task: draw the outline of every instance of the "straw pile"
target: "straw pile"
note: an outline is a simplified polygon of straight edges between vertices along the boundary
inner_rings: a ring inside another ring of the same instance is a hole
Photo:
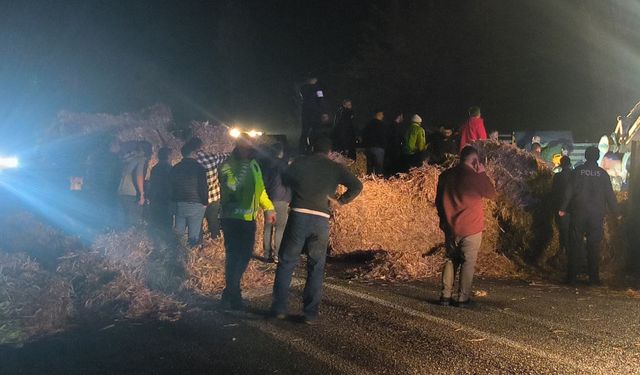
[[[183,141],[175,136],[172,131],[174,125],[171,110],[164,105],[158,104],[137,112],[114,115],[102,113],[97,114],[91,113],[78,113],[66,111],[59,112],[54,122],[45,132],[46,139],[51,139],[81,135],[104,134],[113,134],[120,142],[139,141],[148,141],[156,152],[161,147],[169,147],[176,151],[181,148]],[[157,161],[155,153],[150,162],[150,166],[155,165]],[[179,153],[174,152],[174,158],[177,158]]]
[[[374,259],[362,269],[356,270],[354,276],[358,277],[388,279],[412,279],[437,276],[440,272],[443,260],[443,247],[444,237],[440,228],[435,202],[437,180],[440,170],[436,167],[425,165],[406,174],[386,180],[370,176],[364,179],[364,190],[358,198],[348,205],[342,207],[334,213],[330,239],[332,254],[338,256],[361,252],[376,252]],[[478,262],[479,274],[494,276],[506,276],[515,274],[515,268],[505,257],[497,253],[492,248],[491,236],[497,231],[497,226],[490,223]]]
[[[192,135],[199,138],[203,141],[203,151],[210,153],[228,153],[232,151],[234,147],[234,142],[233,138],[229,136],[228,129],[221,124],[214,123],[207,121],[204,122],[200,121],[192,121],[190,127],[191,136]]]
[[[439,275],[443,260],[443,235],[438,227],[439,220],[435,206],[437,179],[441,170],[436,167],[426,165],[388,180],[365,177],[363,193],[354,202],[338,209],[334,214],[331,232],[331,245],[333,254],[347,256],[364,252],[374,253],[373,259],[365,266],[352,270],[356,277],[391,279],[412,279]],[[487,172],[494,182],[498,193],[495,201],[485,201],[485,230],[477,268],[477,274],[494,277],[514,277],[524,272],[560,276],[566,271],[566,255],[559,252],[558,234],[554,224],[554,208],[550,205],[552,174],[546,164],[514,146],[487,142],[476,145],[486,163]],[[605,278],[621,275],[629,257],[625,223],[609,218],[606,226],[602,257],[603,274]],[[626,205],[626,196],[622,194],[617,197],[622,205]]]
[[[163,320],[174,320],[179,318],[182,305],[171,298],[171,293],[178,291],[184,278],[174,251],[163,250],[156,243],[152,243],[144,232],[132,230],[127,232],[100,236],[91,248],[83,248],[73,239],[65,239],[61,233],[28,215],[17,215],[15,221],[27,226],[12,235],[23,239],[23,246],[7,252],[0,249],[0,344],[19,344],[34,337],[55,332],[65,328],[72,320],[86,316],[94,319],[98,317],[109,319],[121,317],[137,317],[148,316]],[[47,255],[45,238],[50,238],[52,253]],[[16,244],[11,238],[8,242],[0,241],[0,246]],[[37,259],[29,257],[30,252],[43,255]],[[24,233],[30,228],[39,228],[43,231]],[[68,246],[63,255],[58,255],[64,246]]]

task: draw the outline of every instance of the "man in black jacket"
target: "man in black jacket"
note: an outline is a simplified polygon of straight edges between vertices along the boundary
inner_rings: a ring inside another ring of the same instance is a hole
[[[199,149],[202,142],[197,138],[193,138],[182,147],[181,152],[183,157],[182,161],[177,164],[172,168],[171,175],[171,185],[173,200],[176,204],[175,221],[175,229],[179,236],[183,234],[188,227],[188,242],[190,246],[195,246],[200,240],[202,222],[208,201],[208,189],[206,171],[202,165],[195,158],[195,152]]]
[[[565,217],[567,213],[571,213],[570,236],[570,244],[568,258],[568,275],[567,282],[571,284],[575,283],[579,268],[579,256],[584,244],[584,237],[586,236],[586,245],[588,256],[589,282],[596,285],[600,283],[599,274],[600,247],[603,236],[604,217],[608,211],[618,214],[618,207],[608,172],[596,165],[599,158],[599,150],[595,147],[589,147],[585,152],[586,162],[574,170],[558,213],[559,217]]]
[[[558,216],[556,211],[560,210],[562,202],[569,185],[573,171],[571,161],[568,156],[563,156],[560,161],[560,166],[562,170],[554,175],[553,179],[551,192],[554,211],[556,212],[555,222],[558,229],[559,235],[560,251],[569,254],[570,215],[567,213],[562,217]]]
[[[363,131],[363,144],[366,149],[367,167],[367,174],[372,174],[381,175],[384,173],[383,169],[384,165],[385,151],[388,142],[387,137],[388,135],[387,128],[383,121],[384,117],[384,112],[379,110],[374,112],[374,117],[365,127]]]
[[[305,321],[311,324],[317,319],[321,297],[324,269],[329,236],[330,201],[340,204],[345,204],[355,199],[362,189],[362,183],[344,166],[329,159],[328,154],[331,149],[331,140],[327,138],[316,139],[313,154],[296,159],[285,174],[285,182],[292,188],[291,210],[280,250],[280,258],[276,273],[272,311],[277,318],[286,319],[289,290],[293,272],[299,261],[299,257],[305,245],[307,250],[307,277],[303,297]],[[336,190],[339,184],[347,188],[346,192],[336,199]]]
[[[151,171],[149,183],[148,196],[151,221],[156,228],[162,231],[170,232],[172,224],[172,214],[171,205],[172,197],[170,176],[172,168],[170,161],[172,150],[169,148],[163,147],[158,150],[158,162]]]
[[[334,119],[333,140],[333,149],[337,152],[345,154],[348,157],[355,160],[356,156],[356,133],[354,121],[354,115],[352,107],[352,101],[348,99],[345,99],[337,111]]]

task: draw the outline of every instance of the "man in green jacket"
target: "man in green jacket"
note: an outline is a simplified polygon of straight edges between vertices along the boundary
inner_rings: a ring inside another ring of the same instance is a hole
[[[425,131],[422,127],[422,118],[416,114],[412,118],[409,128],[405,136],[404,153],[407,160],[408,167],[417,167],[422,164],[426,147],[426,140]]]
[[[221,191],[221,208],[220,212],[221,226],[224,235],[225,251],[225,287],[222,297],[222,303],[225,308],[235,310],[244,310],[245,306],[241,294],[240,282],[250,260],[255,242],[256,224],[255,220],[261,207],[265,212],[265,221],[275,223],[276,218],[274,206],[266,192],[260,168],[254,157],[255,151],[250,137],[243,135],[239,140],[232,154],[218,169]]]

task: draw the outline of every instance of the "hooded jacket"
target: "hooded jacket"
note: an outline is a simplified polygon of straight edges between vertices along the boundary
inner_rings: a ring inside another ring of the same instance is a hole
[[[407,131],[405,136],[404,149],[404,153],[408,155],[414,155],[420,153],[424,151],[426,147],[426,138],[425,131],[418,122],[412,122]]]
[[[259,209],[261,208],[266,211],[274,210],[274,206],[266,192],[261,170],[257,162],[253,159],[247,160],[239,158],[233,154],[218,169],[221,191],[221,203],[220,218],[238,219],[248,221],[252,221],[256,219]]]

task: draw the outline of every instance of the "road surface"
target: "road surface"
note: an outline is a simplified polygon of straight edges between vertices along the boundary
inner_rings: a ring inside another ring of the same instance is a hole
[[[251,299],[252,312],[247,314],[228,313],[220,310],[215,303],[192,306],[178,322],[122,321],[106,325],[86,325],[28,344],[21,348],[0,347],[0,374],[441,374],[640,374],[640,300],[601,288],[569,287],[512,281],[477,280],[475,290],[487,296],[475,297],[476,304],[470,308],[442,307],[437,304],[438,292],[436,282],[417,282],[396,284],[349,281],[330,277],[326,284],[321,320],[315,327],[301,323],[299,316],[284,322],[266,317],[271,295],[266,290]],[[299,313],[301,286],[297,285],[292,296],[293,314]]]

